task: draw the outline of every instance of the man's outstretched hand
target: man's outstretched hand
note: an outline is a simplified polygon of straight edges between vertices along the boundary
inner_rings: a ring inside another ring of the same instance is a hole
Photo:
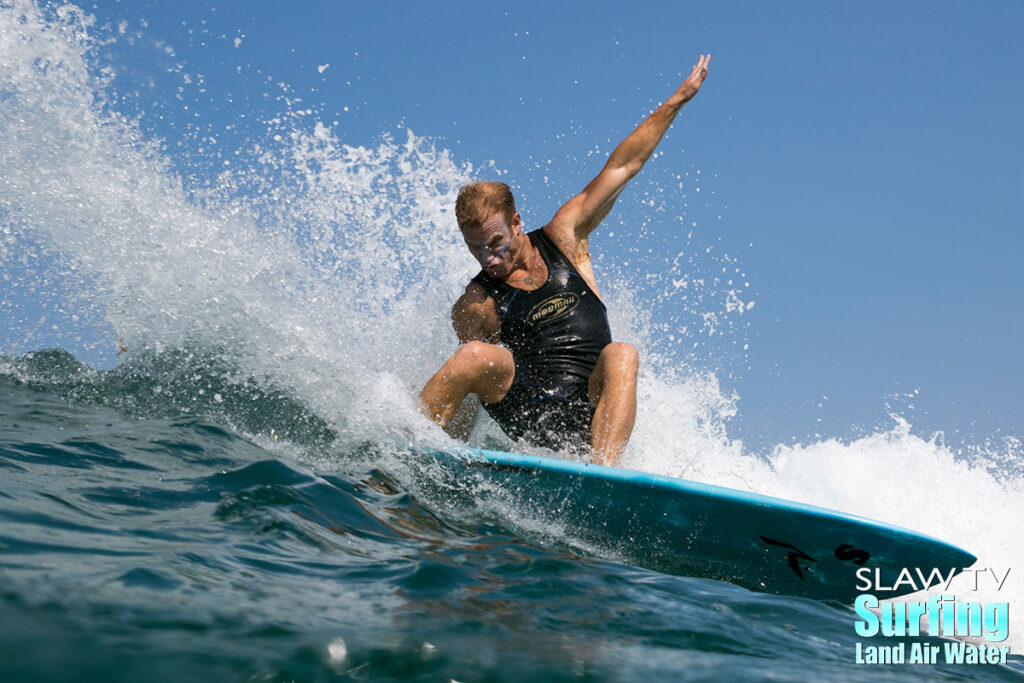
[[[697,94],[707,75],[708,71],[708,64],[710,60],[710,54],[706,55],[700,55],[698,62],[692,69],[690,74],[684,82],[678,89],[675,94],[677,101],[680,106],[687,103]]]

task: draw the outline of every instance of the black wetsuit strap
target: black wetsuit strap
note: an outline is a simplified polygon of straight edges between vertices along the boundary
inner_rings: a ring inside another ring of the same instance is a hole
[[[579,275],[578,271],[568,259],[545,233],[540,229],[526,234],[533,246],[537,248],[546,264],[549,280],[551,271],[566,271]],[[518,292],[527,290],[520,290],[490,276],[484,270],[480,270],[471,281],[483,287],[489,296],[494,299],[500,316],[504,317],[509,302]]]

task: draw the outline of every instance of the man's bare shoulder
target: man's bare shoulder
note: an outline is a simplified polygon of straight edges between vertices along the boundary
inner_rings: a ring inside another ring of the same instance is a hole
[[[490,342],[496,342],[500,332],[500,319],[494,299],[490,296],[485,288],[474,282],[470,282],[462,296],[454,303],[452,310],[452,320],[455,331],[462,343],[474,340]]]
[[[464,292],[453,306],[453,315],[460,310],[476,309],[486,306],[489,301],[493,308],[494,300],[483,286],[475,282],[470,281],[467,286]]]
[[[575,267],[579,268],[580,262],[585,260],[589,261],[589,253],[588,242],[585,238],[581,240],[576,235],[571,225],[557,216],[542,228],[545,235],[552,241],[562,254],[566,256]]]

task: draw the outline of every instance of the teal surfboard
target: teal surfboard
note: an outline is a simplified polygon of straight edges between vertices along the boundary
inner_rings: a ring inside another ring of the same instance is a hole
[[[875,568],[891,579],[904,568],[940,569],[945,573],[970,567],[977,560],[972,554],[939,540],[909,530],[823,508],[732,489],[673,478],[558,459],[468,448],[450,451],[414,448],[417,453],[440,465],[438,470],[449,473],[452,485],[472,488],[470,482],[487,485],[475,489],[495,492],[532,517],[545,519],[569,531],[587,553],[670,574],[710,578],[729,582],[757,591],[852,603],[865,590],[855,571],[873,577]],[[889,598],[913,590],[906,588],[884,594]]]

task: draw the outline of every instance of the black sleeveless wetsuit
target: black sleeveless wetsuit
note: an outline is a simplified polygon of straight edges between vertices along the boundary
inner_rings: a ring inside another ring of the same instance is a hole
[[[586,283],[570,262],[540,229],[527,234],[547,265],[548,279],[542,286],[532,291],[517,289],[491,277],[483,271],[473,278],[495,300],[501,321],[500,342],[511,351],[515,364],[515,377],[507,394],[499,403],[483,405],[485,409],[510,437],[555,449],[590,442],[590,430],[594,409],[588,397],[589,378],[603,349],[611,340],[605,305]]]

